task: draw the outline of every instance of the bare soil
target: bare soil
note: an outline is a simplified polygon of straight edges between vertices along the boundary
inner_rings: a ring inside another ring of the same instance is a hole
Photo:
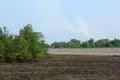
[[[119,55],[120,57],[120,48],[71,48],[73,49],[65,48],[55,48],[57,49],[52,48],[54,49],[49,49],[49,54],[63,54],[76,55],[104,55],[102,56],[107,55]]]
[[[12,64],[6,63],[0,63],[0,80],[120,80],[120,56],[99,56],[93,55],[95,56],[75,55],[50,55],[48,56],[40,59],[40,62],[36,62],[32,63],[31,62],[27,63],[16,63]]]

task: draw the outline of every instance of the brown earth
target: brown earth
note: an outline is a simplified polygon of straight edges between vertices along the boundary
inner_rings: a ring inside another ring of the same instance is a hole
[[[0,80],[120,80],[120,56],[93,56],[75,55],[50,55],[46,57],[41,59],[40,62],[30,63],[16,63],[12,64],[6,63],[0,63]]]

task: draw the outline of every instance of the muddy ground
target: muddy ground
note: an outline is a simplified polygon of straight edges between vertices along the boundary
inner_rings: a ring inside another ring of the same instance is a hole
[[[0,80],[120,80],[120,57],[118,56],[93,56],[69,55],[50,55],[45,58],[43,58],[38,62],[30,63],[32,62],[26,63],[12,63],[14,64],[6,63],[0,63]]]

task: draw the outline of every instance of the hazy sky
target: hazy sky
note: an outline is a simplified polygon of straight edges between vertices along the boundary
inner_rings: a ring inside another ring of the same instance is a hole
[[[38,31],[43,33],[45,37],[45,40],[49,43],[51,43],[55,41],[67,41],[73,38],[79,39],[82,40],[87,40],[91,38],[94,38],[95,40],[103,38],[107,38],[111,39],[118,38],[120,39],[120,0],[1,0],[0,3],[0,27],[7,26],[10,32],[13,33],[18,34],[19,29],[25,25],[28,24],[32,24],[35,31]]]

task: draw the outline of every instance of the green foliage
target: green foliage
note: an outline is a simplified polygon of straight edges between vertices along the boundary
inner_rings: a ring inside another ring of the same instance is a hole
[[[57,42],[55,42],[51,44],[51,47],[54,48],[60,48],[61,45],[59,41],[59,43]]]
[[[10,54],[5,54],[5,58],[9,60],[12,59],[16,60],[19,54],[20,53],[8,53]]]
[[[29,45],[27,41],[23,38],[20,36],[16,36],[14,40],[12,42],[12,52],[15,53],[24,53],[25,51],[29,49]],[[28,52],[29,51],[27,51],[27,52]]]
[[[69,43],[68,41],[68,45],[71,47],[69,48],[80,48],[81,43],[80,40],[72,39],[71,39]]]
[[[68,46],[66,42],[53,42],[55,43],[51,44],[51,47],[54,48],[67,48],[67,46]]]
[[[21,61],[27,61],[32,59],[33,58],[31,54],[32,53],[29,53],[26,51],[22,53],[18,53],[20,54],[16,57]]]
[[[68,42],[55,42],[51,44],[51,48],[80,48],[81,46],[81,41],[80,40],[72,39]]]
[[[115,39],[110,41],[109,39],[102,39],[95,41],[93,41],[95,40],[91,38],[90,40],[82,42],[82,44],[80,40],[72,39],[70,41],[66,42],[56,42],[52,43],[50,47],[53,48],[100,48],[113,47],[120,47],[120,40],[119,39]]]
[[[102,39],[97,41],[96,41],[95,45],[97,46],[95,47],[111,47],[111,44],[109,40],[107,39]]]
[[[82,43],[82,48],[90,48],[91,46],[89,42],[87,41]]]
[[[39,54],[40,52],[40,57],[43,57],[49,54],[46,52],[48,52],[47,45],[46,45],[44,40],[43,39],[39,45],[40,46],[40,50]]]
[[[29,48],[30,54],[31,52],[33,57],[38,57],[36,55],[41,52],[40,47],[42,46],[39,45],[43,39],[43,37],[42,33],[38,32],[33,32],[32,25],[29,24],[27,25],[22,29],[20,31],[20,36],[24,38],[28,43],[29,44]]]
[[[113,47],[120,47],[120,40],[119,39],[115,39],[111,41],[112,48]]]
[[[1,40],[0,41],[0,59],[4,58],[5,48]]]
[[[25,61],[30,60],[34,58],[38,58],[43,57],[46,55],[47,55],[47,47],[44,40],[42,39],[44,38],[41,32],[34,32],[32,28],[32,25],[28,24],[29,25],[24,26],[24,28],[20,30],[19,34],[20,32],[20,34],[16,36],[13,35],[8,33],[9,32],[6,27],[0,28],[0,58],[6,59],[8,61],[13,59],[16,60]]]
[[[91,38],[88,42],[91,48],[95,47],[95,44],[94,39]]]

